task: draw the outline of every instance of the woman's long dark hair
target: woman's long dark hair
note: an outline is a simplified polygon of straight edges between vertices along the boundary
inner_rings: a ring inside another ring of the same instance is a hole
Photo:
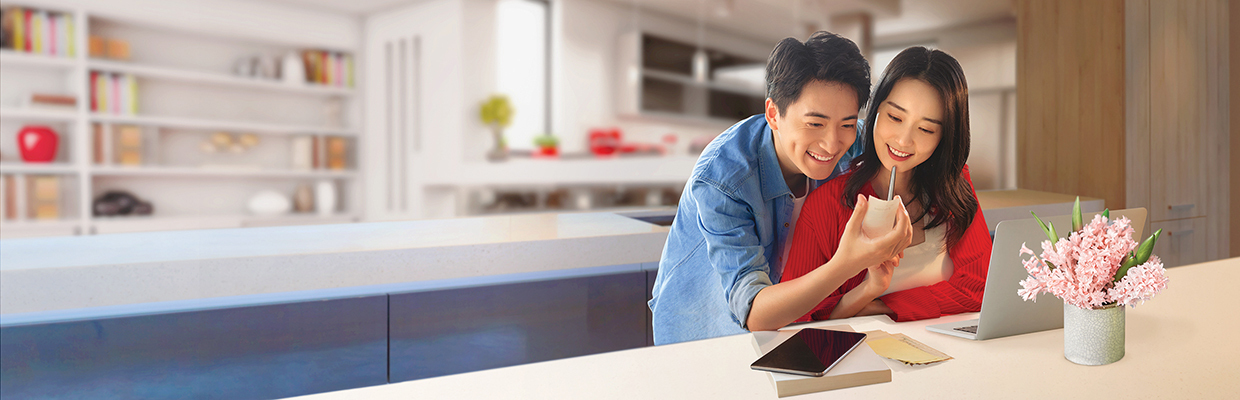
[[[877,119],[879,105],[885,101],[896,83],[905,78],[911,78],[925,82],[937,90],[942,100],[944,112],[940,142],[931,156],[912,171],[911,191],[930,218],[923,227],[928,229],[947,223],[946,245],[949,249],[957,243],[970,225],[979,206],[969,183],[964,177],[962,171],[970,150],[968,91],[963,71],[955,59],[942,51],[918,47],[910,47],[897,55],[886,68],[868,103],[863,131],[872,137]],[[851,208],[855,208],[856,197],[861,188],[872,180],[883,167],[875,149],[875,140],[866,140],[866,150],[852,161],[853,173],[846,182],[842,200]]]

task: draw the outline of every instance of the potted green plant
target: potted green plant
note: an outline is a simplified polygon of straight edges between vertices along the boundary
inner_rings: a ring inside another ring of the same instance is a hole
[[[558,157],[558,138],[548,133],[549,134],[540,135],[534,138],[533,142],[537,149],[537,150],[534,154],[539,157]]]
[[[480,109],[480,120],[485,124],[491,127],[494,140],[495,146],[488,154],[488,158],[492,160],[501,160],[506,159],[507,153],[507,147],[503,135],[503,129],[507,127],[511,122],[513,114],[513,110],[511,104],[506,96],[501,94],[496,94],[491,96],[482,103]]]

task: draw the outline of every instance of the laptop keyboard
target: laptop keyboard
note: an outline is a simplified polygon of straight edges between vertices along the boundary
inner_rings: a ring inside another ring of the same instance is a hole
[[[976,334],[978,326],[976,325],[972,325],[974,326],[957,327],[953,329],[956,330],[973,334]]]

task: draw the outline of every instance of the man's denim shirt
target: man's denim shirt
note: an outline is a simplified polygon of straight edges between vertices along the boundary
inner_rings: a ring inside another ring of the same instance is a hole
[[[745,325],[754,298],[760,290],[779,281],[782,270],[782,247],[791,234],[788,227],[794,206],[791,192],[783,177],[775,151],[772,133],[763,115],[759,114],[735,124],[712,141],[704,150],[696,163],[680,199],[678,209],[663,251],[649,306],[653,313],[654,342],[659,345],[749,332]],[[828,180],[840,175],[863,148],[863,135],[859,134],[853,146],[842,157]],[[814,188],[826,181],[813,181],[810,188]]]

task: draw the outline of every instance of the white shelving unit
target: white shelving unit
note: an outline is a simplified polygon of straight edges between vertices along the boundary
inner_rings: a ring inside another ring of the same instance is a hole
[[[184,31],[163,22],[138,19],[112,19],[112,14],[39,5],[4,2],[0,7],[20,6],[69,14],[75,20],[74,57],[59,57],[3,49],[0,55],[5,88],[0,88],[0,148],[3,152],[0,173],[12,183],[4,207],[17,209],[13,219],[5,209],[0,209],[0,238],[169,230],[357,222],[362,211],[359,152],[361,126],[331,123],[322,117],[329,101],[343,116],[340,121],[360,121],[360,103],[357,88],[309,83],[300,84],[233,75],[230,67],[235,59],[256,54],[275,56],[303,50],[326,50],[354,54],[356,82],[361,83],[359,50],[334,43],[321,45],[225,32]],[[337,185],[337,208],[333,214],[301,213],[273,216],[250,216],[245,206],[251,196],[263,189],[280,191],[291,199],[295,187],[327,180]],[[136,115],[121,115],[91,111],[91,72],[132,75],[137,81],[139,102]],[[18,129],[25,124],[51,125],[60,135],[60,148],[54,163],[19,162],[14,138]],[[47,175],[63,177],[61,219],[39,220],[28,217],[28,177]],[[154,215],[93,217],[92,200],[108,190],[125,190],[155,205]],[[193,144],[217,132],[261,135],[261,143],[242,154],[204,154]],[[119,165],[114,162],[113,132],[116,126],[139,126],[143,135],[142,165]],[[132,58],[124,61],[88,57],[88,39],[91,34],[130,42]],[[318,137],[318,169],[294,169],[290,163],[293,137]],[[32,92],[73,94],[79,100],[75,109],[28,108],[20,99]],[[325,169],[324,137],[343,137],[348,144],[346,169]],[[102,127],[104,143],[96,143],[96,125]],[[96,150],[107,155],[97,160]]]
[[[32,66],[62,69],[67,71],[77,68],[79,64],[75,58],[57,57],[40,54],[34,54],[4,49],[0,51],[0,65],[11,65]]]
[[[175,117],[161,117],[118,115],[95,113],[91,113],[90,122],[101,123],[187,129],[200,130],[219,130],[269,134],[318,134],[334,136],[357,136],[357,130],[323,127],[276,124],[191,118]]]
[[[196,168],[174,167],[140,167],[110,166],[112,167],[94,167],[92,174],[100,176],[152,176],[175,177],[285,177],[302,178],[345,179],[357,177],[356,172],[350,171],[276,170],[241,167],[232,168],[226,167],[206,167]]]
[[[356,93],[353,88],[312,84],[308,83],[299,85],[277,82],[266,79],[241,77],[219,73],[135,64],[114,61],[92,60],[87,63],[90,70],[107,72],[132,74],[140,77],[201,84],[224,85],[253,90],[266,90],[311,95],[352,96]]]
[[[5,107],[0,109],[0,118],[9,119],[16,119],[34,121],[74,122],[78,117],[74,111],[58,110],[34,109],[11,108]]]

